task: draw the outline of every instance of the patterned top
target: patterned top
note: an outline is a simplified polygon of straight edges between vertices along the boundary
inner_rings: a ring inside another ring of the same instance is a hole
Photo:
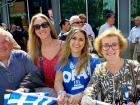
[[[136,79],[137,89],[138,96],[140,96],[140,66],[137,61],[127,60],[124,61],[124,66],[114,75],[108,70],[107,70],[105,65],[106,63],[107,62],[97,65],[95,72],[93,76],[93,89],[92,94],[94,98],[96,97],[99,92],[101,92],[101,100],[105,102],[110,103],[112,104],[113,102],[118,103],[126,102],[126,92],[124,90],[126,87],[128,90],[128,99],[132,101],[134,97],[134,86],[132,77],[132,73],[130,69],[130,64],[132,64],[134,69],[133,68],[134,72],[135,78]]]

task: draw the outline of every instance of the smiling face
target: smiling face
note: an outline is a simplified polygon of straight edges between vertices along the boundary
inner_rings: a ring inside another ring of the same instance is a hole
[[[105,60],[114,60],[119,57],[120,57],[120,50],[119,41],[117,36],[109,36],[111,37],[106,37],[102,39],[102,52],[103,56],[107,59]]]
[[[83,48],[84,48],[85,44],[85,35],[81,32],[78,32],[74,33],[74,34],[71,39],[70,41],[70,45],[71,53],[73,56],[80,56]]]
[[[34,28],[35,30],[36,35],[41,39],[41,40],[46,39],[49,37],[51,37],[51,30],[48,23],[48,27],[47,25],[46,28],[44,24],[48,22],[44,19],[45,18],[39,17],[37,18],[36,18],[33,24],[33,27],[38,25],[39,26],[40,24],[40,28],[36,29],[38,28]]]

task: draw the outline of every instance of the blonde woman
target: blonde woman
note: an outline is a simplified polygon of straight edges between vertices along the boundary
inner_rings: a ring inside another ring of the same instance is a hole
[[[83,94],[82,93],[87,85],[90,79],[90,77],[93,72],[96,65],[96,64],[100,63],[100,60],[90,55],[89,56],[88,47],[88,39],[86,34],[84,30],[76,28],[74,29],[72,29],[69,33],[66,41],[62,50],[62,53],[60,57],[59,63],[56,67],[56,72],[55,85],[54,87],[58,94],[58,104],[61,105],[67,104],[70,105],[75,105],[79,103],[81,98]],[[66,97],[67,96],[69,97]]]
[[[60,54],[62,43],[62,41],[58,40],[56,34],[54,27],[48,17],[43,14],[39,13],[39,14],[34,15],[31,20],[31,23],[29,27],[29,35],[28,48],[28,52],[30,56],[31,56],[34,63],[38,67],[38,71],[36,72],[29,73],[23,80],[20,85],[18,91],[28,92],[32,91],[39,92],[48,92],[50,97],[57,97],[57,95],[54,89],[55,72],[54,70],[58,60]]]
[[[34,15],[31,20],[31,23],[29,27],[29,35],[28,48],[28,52],[30,56],[31,56],[34,63],[39,69],[42,68],[43,68],[43,74],[45,83],[49,86],[47,87],[53,88],[54,86],[55,73],[54,69],[57,63],[57,61],[59,57],[60,51],[61,51],[62,41],[61,41],[57,39],[57,35],[55,29],[53,25],[49,19],[48,17],[43,14],[39,13],[39,14]],[[41,60],[43,57],[43,65],[41,65]]]
[[[98,65],[95,70],[93,77],[93,86],[92,97],[84,96],[82,100],[82,105],[93,105],[95,102],[98,103],[97,101],[91,99],[95,99],[97,95],[101,92],[101,100],[104,102],[115,105],[136,105],[136,104],[140,99],[139,100],[140,96],[140,66],[137,61],[130,60],[126,59],[124,59],[121,57],[124,51],[126,50],[127,46],[127,41],[124,37],[119,30],[113,29],[111,29],[104,32],[98,37],[95,39],[95,43],[94,46],[98,53],[106,59],[106,62],[104,62]]]

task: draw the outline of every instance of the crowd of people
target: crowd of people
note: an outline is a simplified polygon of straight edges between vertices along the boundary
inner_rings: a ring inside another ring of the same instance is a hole
[[[112,13],[108,13],[106,16],[106,22],[100,27],[98,36],[96,37],[91,25],[87,23],[85,14],[81,14],[72,16],[69,20],[65,19],[60,22],[61,33],[57,35],[56,31],[51,19],[49,19],[45,14],[39,13],[32,17],[31,22],[29,25],[29,31],[28,27],[24,27],[24,31],[18,30],[16,24],[11,24],[11,31],[8,31],[7,25],[3,23],[0,24],[0,80],[1,84],[0,89],[0,105],[4,104],[3,103],[4,95],[10,90],[15,90],[23,92],[49,92],[49,96],[56,97],[58,105],[93,105],[97,104],[102,105],[140,105],[140,65],[137,60],[129,59],[124,59],[122,55],[127,48],[129,44],[136,45],[137,41],[139,44],[140,36],[140,18],[139,16],[135,18],[135,22],[136,26],[131,30],[128,39],[114,26],[115,19],[115,15]],[[106,61],[101,61],[100,57],[104,58]],[[96,49],[97,55],[93,54]]]

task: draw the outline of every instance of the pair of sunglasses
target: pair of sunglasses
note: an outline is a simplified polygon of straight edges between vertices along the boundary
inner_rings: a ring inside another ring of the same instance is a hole
[[[49,23],[48,22],[44,22],[40,24],[37,24],[33,25],[33,27],[35,30],[39,30],[41,27],[44,28],[48,28],[49,27]]]
[[[74,23],[79,24],[83,22],[74,22],[73,25]]]

